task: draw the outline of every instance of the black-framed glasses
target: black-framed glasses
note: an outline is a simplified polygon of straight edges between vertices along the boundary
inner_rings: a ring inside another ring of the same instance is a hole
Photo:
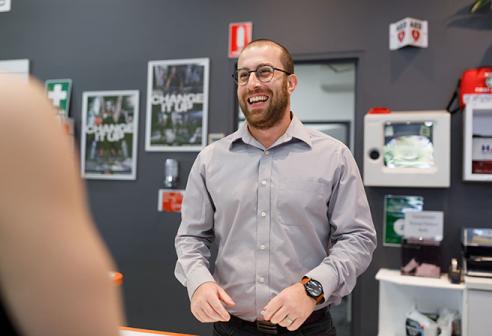
[[[232,76],[237,84],[241,86],[247,84],[251,73],[255,73],[258,80],[264,83],[270,82],[274,76],[274,71],[279,71],[284,73],[288,75],[292,74],[282,69],[277,68],[270,65],[261,65],[254,70],[240,69],[236,70]]]

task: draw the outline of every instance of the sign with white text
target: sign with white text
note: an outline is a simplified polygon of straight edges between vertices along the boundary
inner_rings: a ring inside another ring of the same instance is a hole
[[[199,151],[206,146],[208,103],[209,66],[210,60],[207,58],[170,60],[150,61],[148,65],[146,145],[146,151]]]

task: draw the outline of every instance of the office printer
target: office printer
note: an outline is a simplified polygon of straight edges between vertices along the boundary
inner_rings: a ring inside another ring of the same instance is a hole
[[[466,276],[488,277],[492,277],[492,229],[480,228],[464,228],[463,233],[462,247],[463,253],[463,270]]]

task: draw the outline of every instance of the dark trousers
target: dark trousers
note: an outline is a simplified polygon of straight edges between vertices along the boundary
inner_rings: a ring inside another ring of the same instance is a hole
[[[276,326],[276,333],[266,333],[259,329],[256,322],[245,321],[231,315],[231,320],[227,322],[217,322],[213,324],[213,336],[264,336],[279,335],[302,336],[336,336],[336,331],[334,326],[328,309],[322,309],[324,310],[313,313],[314,315],[310,316],[300,328],[295,331],[290,331],[280,326]]]

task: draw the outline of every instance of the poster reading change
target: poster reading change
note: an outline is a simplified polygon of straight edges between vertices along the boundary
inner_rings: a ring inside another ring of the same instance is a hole
[[[81,147],[81,168],[83,177],[95,179],[108,179],[131,180],[136,179],[137,140],[138,122],[139,92],[135,91],[109,91],[83,92],[83,105]]]
[[[162,61],[150,61],[148,67],[147,116],[146,125],[146,151],[198,151],[206,145],[208,100],[209,59],[204,57],[199,59],[168,60]]]

